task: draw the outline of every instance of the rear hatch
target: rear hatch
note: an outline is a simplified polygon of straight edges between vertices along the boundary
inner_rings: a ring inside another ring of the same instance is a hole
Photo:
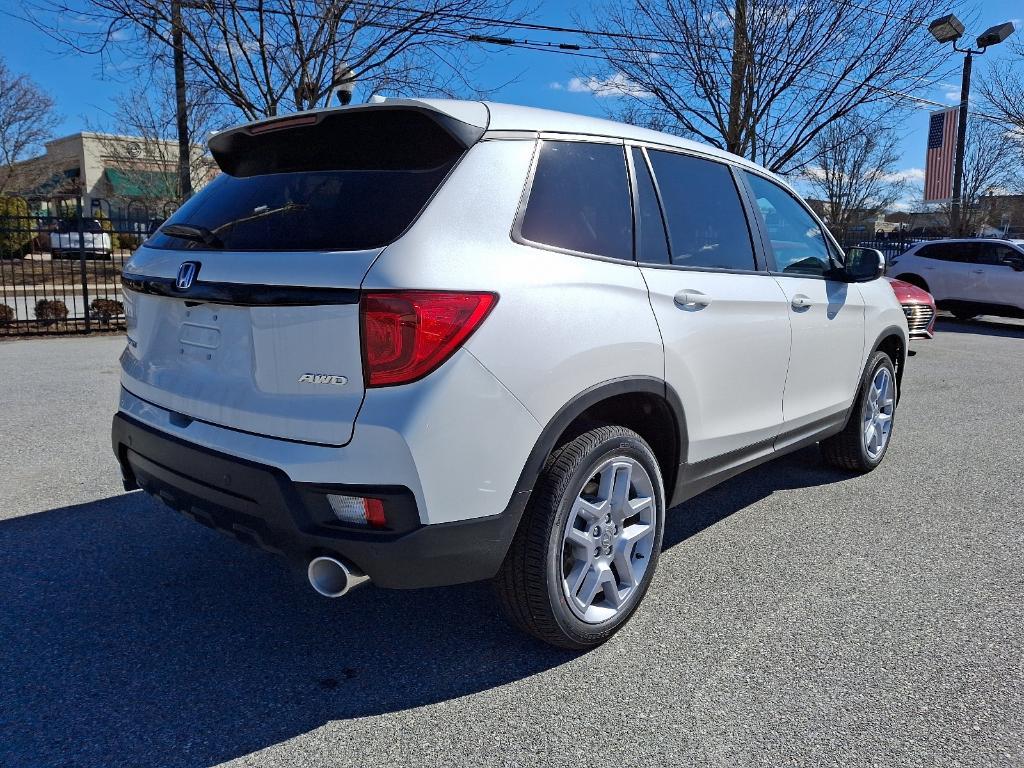
[[[123,270],[129,343],[122,359],[122,383],[132,394],[182,416],[252,433],[319,444],[347,444],[364,394],[359,311],[360,285],[377,256],[410,227],[463,154],[483,134],[487,110],[480,104],[476,126],[418,101],[311,112],[249,125],[214,136],[209,145],[222,173],[182,207],[140,248]],[[458,114],[465,119],[469,105],[461,103]]]

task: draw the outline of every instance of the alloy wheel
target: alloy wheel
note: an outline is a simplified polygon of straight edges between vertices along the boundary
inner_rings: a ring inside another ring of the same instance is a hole
[[[869,387],[863,417],[863,437],[865,450],[871,460],[876,460],[884,452],[890,437],[895,404],[895,383],[892,374],[888,368],[882,366],[875,374]]]
[[[629,457],[618,456],[605,460],[586,482],[574,502],[563,532],[561,567],[563,593],[573,613],[585,623],[599,623],[613,618],[627,605],[642,583],[650,561],[657,530],[658,519],[654,486],[649,474],[639,462]]]

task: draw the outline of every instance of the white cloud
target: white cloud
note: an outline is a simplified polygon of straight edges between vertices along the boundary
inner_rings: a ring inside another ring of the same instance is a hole
[[[925,176],[925,170],[921,168],[909,168],[900,170],[887,175],[886,181],[901,181],[910,184],[923,183]]]
[[[624,73],[618,72],[606,78],[593,76],[585,78],[573,77],[564,85],[560,83],[552,83],[551,87],[556,90],[567,90],[574,93],[589,93],[600,98],[622,96],[626,95],[641,98],[648,97],[650,93],[628,78]]]
[[[949,91],[944,94],[945,99],[950,102],[958,103],[961,99],[961,95],[959,91]]]
[[[549,83],[549,89],[560,91],[565,90],[565,86],[561,83],[556,81]]]

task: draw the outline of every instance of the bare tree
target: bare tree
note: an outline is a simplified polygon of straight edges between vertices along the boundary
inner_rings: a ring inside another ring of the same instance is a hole
[[[133,192],[132,196],[152,206],[183,199],[186,195],[177,172],[179,151],[177,140],[175,92],[168,73],[158,70],[148,82],[135,86],[115,99],[116,108],[108,124],[97,128],[109,130],[99,140],[106,162],[120,174]],[[198,84],[188,84],[186,92],[190,108],[187,112],[189,134],[193,139],[187,162],[191,188],[198,188],[207,182],[215,172],[215,166],[203,142],[212,131],[223,126],[225,117],[210,89]]]
[[[7,66],[4,60],[0,57],[0,196],[8,191],[17,174],[16,164],[26,159],[30,152],[40,149],[44,141],[50,138],[59,119],[55,112],[53,99],[26,75],[13,73]],[[22,178],[22,182],[30,181]]]
[[[1008,57],[994,62],[980,82],[979,89],[982,96],[984,111],[997,117],[1016,130],[1020,135],[1024,137],[1024,43],[1018,42],[1012,45],[1012,54]]]
[[[469,87],[466,76],[472,67],[468,37],[501,33],[487,18],[519,19],[515,0],[237,0],[26,0],[26,14],[42,29],[74,49],[108,56],[116,46],[121,53],[137,52],[145,59],[170,66],[174,29],[173,10],[180,7],[184,62],[189,78],[203,82],[245,119],[259,119],[284,111],[308,109],[325,103],[336,83],[336,70],[347,70],[367,93],[449,92]]]
[[[900,90],[919,89],[924,80],[944,67],[949,53],[937,46],[926,30],[928,21],[946,7],[945,0],[883,0],[867,3],[830,0],[709,0],[610,0],[592,15],[592,44],[603,51],[604,64],[589,74],[604,82],[626,82],[620,102],[628,103],[643,123],[670,124],[678,131],[756,161],[777,172],[790,173],[809,160],[808,149],[826,126],[871,105],[898,103]]]
[[[899,138],[895,130],[880,128],[878,122],[866,117],[852,116],[830,124],[817,134],[813,143],[814,158],[804,169],[803,176],[812,192],[825,201],[825,217],[833,234],[842,239],[858,221],[873,218],[892,206],[904,192],[907,183],[896,171],[896,165],[900,159]]]
[[[1008,127],[978,116],[969,119],[966,141],[962,188],[963,206],[958,228],[953,218],[951,205],[944,204],[940,206],[947,229],[953,237],[975,234],[990,221],[991,204],[985,197],[998,193],[1004,194],[1020,181],[1021,175],[1020,159],[1022,148],[1020,141]]]

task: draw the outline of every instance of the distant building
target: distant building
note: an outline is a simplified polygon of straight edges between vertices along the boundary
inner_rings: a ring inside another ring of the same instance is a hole
[[[177,171],[178,150],[176,142],[92,132],[81,132],[47,142],[45,154],[16,164],[12,193],[26,198],[36,210],[50,210],[60,200],[70,204],[79,197],[88,216],[102,212],[111,217],[142,217],[159,212],[164,206],[179,199]],[[201,187],[217,173],[212,161],[207,161],[204,148],[196,146],[192,165],[194,189]]]

